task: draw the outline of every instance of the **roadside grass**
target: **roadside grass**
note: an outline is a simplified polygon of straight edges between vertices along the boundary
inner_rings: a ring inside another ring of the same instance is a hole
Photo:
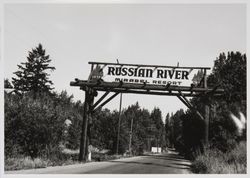
[[[214,149],[210,149],[206,151],[206,153],[197,157],[192,164],[191,168],[192,172],[202,174],[246,174],[247,159],[246,152],[246,142],[240,142],[232,151],[224,153],[220,151]]]
[[[18,157],[12,158],[6,158],[5,161],[5,171],[16,170],[32,169],[41,168],[45,168],[51,166],[61,166],[66,165],[77,164],[81,163],[78,160],[78,156],[79,150],[74,150],[66,149],[60,153],[56,153],[58,154],[53,156],[49,159],[43,158],[42,157],[33,159],[29,157],[24,157],[20,155]],[[125,157],[129,157],[131,156],[117,155],[99,152],[93,152],[91,156],[92,158],[91,162],[92,161],[105,161],[123,158]]]
[[[106,161],[118,159],[123,158],[132,157],[129,155],[121,155],[107,154],[97,153],[93,153],[92,156],[92,160],[95,161]]]
[[[13,170],[26,169],[43,168],[47,167],[50,161],[39,158],[35,158],[33,161],[30,157],[25,157],[21,158],[21,157],[19,158],[9,158],[5,160],[5,170]]]

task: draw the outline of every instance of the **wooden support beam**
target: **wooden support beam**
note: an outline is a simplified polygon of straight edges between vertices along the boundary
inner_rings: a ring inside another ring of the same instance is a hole
[[[97,111],[95,110],[99,110],[98,109],[103,107],[105,105],[120,93],[118,92],[115,93],[109,98],[101,104],[95,109],[94,108],[93,113]]]
[[[80,148],[78,160],[81,162],[81,161],[86,160],[86,154],[87,138],[88,123],[89,121],[88,122],[89,113],[88,115],[89,110],[90,100],[90,91],[88,87],[85,92],[85,96],[84,107],[83,114],[82,129],[80,141]]]
[[[202,85],[204,81],[204,77],[202,77],[202,78],[197,86],[198,87],[202,86]]]
[[[93,122],[93,118],[92,113],[91,111],[88,116],[89,119],[88,120],[87,136],[86,145],[85,160],[87,161],[89,157],[88,155],[89,153],[89,144],[91,144],[91,127]],[[90,112],[93,105],[94,101],[94,97],[98,95],[95,95],[95,91],[92,91],[91,94],[90,99],[90,103],[89,103],[90,105],[89,107],[90,109],[89,108]]]
[[[192,104],[187,100],[189,99],[186,99],[186,98],[180,90],[179,93],[182,97],[185,102],[191,107],[189,108],[193,108]]]
[[[187,100],[183,99],[184,98],[179,95],[176,96],[191,110],[197,114],[202,121],[204,121],[204,118],[197,109],[192,106],[190,102],[186,102],[186,101]]]
[[[92,108],[91,106],[91,111],[93,111],[98,104],[111,92],[107,91],[99,98],[99,100],[94,103],[96,104],[93,104]]]
[[[147,84],[148,83],[144,82],[143,83],[142,89],[144,89]]]
[[[131,94],[140,94],[155,95],[160,95],[171,96],[175,96],[179,95],[178,93],[162,92],[156,92],[148,90],[136,90],[130,89],[132,90],[126,89],[109,89],[110,92],[117,92]],[[100,91],[106,91],[105,89],[99,88],[101,89],[97,89]],[[191,97],[191,95],[187,94],[188,95],[184,95],[187,97]]]
[[[123,81],[120,81],[119,83],[119,87],[122,87],[123,83]]]
[[[190,93],[192,94],[193,93],[193,89],[195,85],[192,83],[190,86]]]
[[[210,113],[209,115],[210,109],[211,108],[207,105],[205,105],[205,134],[204,138],[205,146],[208,146],[209,140],[209,117]]]
[[[204,70],[204,81],[203,85],[204,83],[204,88],[205,88],[209,87],[207,85],[207,77],[206,73],[207,73],[205,69]]]
[[[207,92],[207,95],[213,95],[216,91],[218,88],[219,86],[220,88],[220,84],[216,85],[214,88],[213,87],[211,91]]]
[[[73,86],[86,86],[94,88],[92,89],[97,89],[94,87],[112,88],[132,89],[141,89],[150,90],[169,91],[189,91],[190,93],[190,88],[192,87],[176,86],[170,86],[167,88],[166,89],[166,85],[157,85],[147,84],[145,87],[144,84],[143,84],[123,83],[121,87],[121,84],[118,82],[100,82],[102,83],[98,85],[97,82],[91,82],[80,80],[82,81],[76,82],[71,82],[70,85]],[[197,92],[207,92],[212,91],[212,89],[206,88],[200,88],[194,87],[193,86],[192,91]],[[216,92],[217,93],[221,93],[225,90],[221,89],[217,89]]]
[[[95,91],[90,88],[86,87],[85,93],[85,97],[83,115],[82,128],[80,142],[80,148],[78,160],[81,161],[87,161],[88,157],[88,147],[90,140],[91,136],[90,135],[90,129],[89,122],[93,122],[91,120],[91,114],[90,110],[93,104],[95,95]]]
[[[187,103],[186,102],[181,96],[177,95],[177,96],[183,103],[184,104],[190,109],[191,109],[191,106]]]
[[[205,130],[204,139],[204,143],[205,145],[203,146],[207,147],[209,142],[209,107],[207,103],[208,103],[208,96],[206,96],[205,108],[203,109],[205,109],[204,114],[205,112]],[[206,90],[208,86],[207,85],[207,78],[206,71],[204,68],[204,87]]]
[[[140,94],[155,95],[174,96],[178,96],[179,94],[179,93],[168,91],[158,91],[142,90],[130,89],[126,89],[106,88],[98,87],[94,88],[99,91],[107,91],[107,90],[111,92],[115,92],[136,94]],[[189,93],[188,93],[184,93],[182,94],[186,97],[195,97],[200,95],[196,93],[191,94]],[[215,94],[215,96],[218,95],[219,97],[219,94]]]
[[[212,69],[209,67],[188,67],[172,66],[156,65],[150,65],[136,64],[132,64],[116,63],[112,63],[96,62],[88,62],[88,64],[92,64],[111,65],[125,66],[129,66],[144,67],[149,67],[164,68],[172,68],[187,69]]]
[[[167,89],[169,89],[170,85],[169,83],[164,87]]]
[[[75,82],[78,83],[79,81],[79,79],[77,78],[75,78]]]

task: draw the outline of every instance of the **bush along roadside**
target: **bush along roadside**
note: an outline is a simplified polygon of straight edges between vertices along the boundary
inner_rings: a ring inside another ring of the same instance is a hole
[[[5,171],[18,170],[31,169],[44,168],[52,166],[59,166],[77,164],[81,164],[84,162],[79,162],[78,159],[79,150],[72,150],[64,148],[62,151],[59,151],[49,158],[43,157],[31,158],[30,156],[16,155],[14,156],[16,157],[5,157]],[[116,155],[108,153],[102,153],[99,151],[97,152],[92,152],[91,157],[91,161],[93,162],[106,161],[124,158],[129,157],[131,157],[131,155]]]
[[[233,149],[230,151],[224,153],[220,151],[217,149],[209,149],[203,154],[196,157],[191,166],[191,171],[195,173],[202,174],[245,174],[246,172],[247,167],[246,162],[247,164],[246,158],[247,160],[246,151],[246,142],[242,141]]]

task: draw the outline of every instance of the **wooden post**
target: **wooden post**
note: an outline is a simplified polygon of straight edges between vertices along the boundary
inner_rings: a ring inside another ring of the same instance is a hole
[[[205,146],[207,146],[209,142],[209,111],[210,109],[208,105],[205,105],[205,137],[204,135]]]
[[[204,140],[205,148],[208,145],[209,141],[209,110],[210,110],[207,101],[208,103],[208,98],[206,98],[205,101],[206,105],[205,103],[204,113],[206,114],[204,114],[205,118],[204,116],[205,122],[205,129]],[[207,89],[207,80],[206,69],[204,69],[204,88]]]
[[[87,137],[88,123],[88,119],[89,113],[88,115],[89,109],[89,102],[90,94],[88,86],[87,88],[86,86],[85,95],[84,107],[83,114],[82,130],[81,135],[80,142],[79,159],[78,157],[79,161],[87,160],[86,159],[86,153]]]
[[[88,150],[89,145],[91,142],[91,127],[93,120],[92,122],[93,117],[92,119],[93,116],[92,115],[93,113],[91,109],[93,105],[95,95],[94,90],[91,89],[89,93],[90,94],[89,99],[88,107],[89,105],[88,114],[88,123],[87,132],[86,145],[85,158],[84,156],[85,161],[91,161],[87,159],[89,158],[89,154],[88,156],[89,153],[89,148]]]
[[[122,100],[122,92],[120,95],[120,103],[119,112],[118,125],[117,140],[116,150],[116,154],[118,155],[119,145],[120,129],[121,115]]]

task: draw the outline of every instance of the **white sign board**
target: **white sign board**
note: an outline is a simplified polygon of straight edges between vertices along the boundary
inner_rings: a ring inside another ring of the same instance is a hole
[[[192,80],[194,76],[198,71],[197,69],[193,69],[171,68],[164,68],[148,67],[126,66],[109,65],[102,69],[103,74],[102,79],[107,82],[117,82],[122,81],[125,83],[142,83],[158,85],[166,85],[168,84],[180,86],[189,86],[193,83]]]
[[[190,86],[193,82],[193,78],[200,70],[200,74],[203,75],[201,71],[202,68],[182,67],[152,66],[123,64],[113,64],[103,63],[101,64],[96,64],[90,75],[89,80],[96,80],[101,79],[106,82],[119,82],[121,81],[125,83],[146,84],[158,85],[162,85],[183,86]],[[199,82],[198,80],[194,82]]]
[[[152,147],[151,150],[152,153],[161,153],[161,147]]]

